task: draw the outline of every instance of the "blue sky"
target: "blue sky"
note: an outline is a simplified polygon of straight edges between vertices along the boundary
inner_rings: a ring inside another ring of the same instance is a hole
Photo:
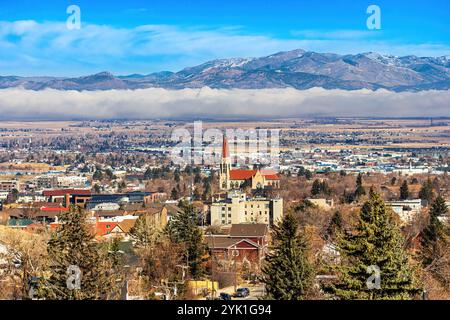
[[[216,58],[261,56],[285,50],[300,48],[321,52],[353,53],[372,51],[397,55],[450,55],[450,29],[449,24],[450,0],[413,1],[347,0],[324,1],[214,0],[134,0],[122,1],[62,0],[46,1],[16,0],[0,2],[0,75],[43,75],[78,76],[107,70],[115,74],[146,73],[164,70],[175,71]],[[66,7],[73,4],[81,8],[81,30],[66,29]],[[367,7],[373,3],[381,8],[381,30],[368,30],[366,26]]]

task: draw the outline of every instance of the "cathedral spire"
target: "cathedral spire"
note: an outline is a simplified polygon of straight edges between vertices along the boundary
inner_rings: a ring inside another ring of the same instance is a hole
[[[222,159],[230,158],[229,157],[229,150],[228,141],[226,135],[223,136],[222,153]]]

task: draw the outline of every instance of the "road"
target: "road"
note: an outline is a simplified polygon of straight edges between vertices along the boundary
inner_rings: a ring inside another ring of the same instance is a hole
[[[257,300],[264,295],[264,287],[262,284],[258,284],[254,285],[244,283],[237,286],[240,287],[245,287],[249,288],[250,292],[249,296],[243,298],[235,297],[231,298],[234,300]],[[226,287],[218,290],[218,294],[223,293],[221,292],[227,293],[232,295],[234,292],[234,286],[229,286],[231,287]]]

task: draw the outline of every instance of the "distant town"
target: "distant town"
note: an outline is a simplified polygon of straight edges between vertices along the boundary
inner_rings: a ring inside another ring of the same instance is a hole
[[[205,121],[202,127],[221,129],[279,129],[278,163],[272,167],[246,160],[237,164],[232,160],[244,156],[251,158],[251,152],[224,135],[217,148],[218,164],[174,164],[169,154],[176,144],[170,136],[175,128],[193,129],[193,122],[171,120],[135,121],[0,122],[0,263],[1,299],[48,297],[54,275],[45,269],[61,254],[53,251],[68,245],[61,240],[79,241],[77,228],[69,228],[76,214],[83,214],[81,223],[90,230],[85,236],[99,246],[107,246],[103,269],[116,275],[113,283],[108,283],[100,296],[86,296],[91,298],[136,299],[257,299],[270,295],[270,279],[264,277],[280,239],[280,230],[274,232],[287,217],[294,217],[308,245],[308,261],[314,271],[311,275],[312,289],[302,294],[314,299],[327,299],[339,296],[339,292],[330,290],[340,278],[335,269],[326,268],[343,260],[339,234],[352,233],[361,210],[377,196],[382,200],[405,239],[404,248],[412,264],[422,266],[422,253],[430,212],[437,201],[444,201],[446,210],[436,217],[443,226],[449,223],[447,207],[450,203],[449,155],[450,149],[450,119],[377,119],[329,118],[323,119],[288,119],[284,121],[227,122]],[[448,260],[431,271],[424,266],[417,278],[421,280],[415,298],[448,298]],[[438,257],[448,259],[448,244],[443,250]],[[116,254],[115,263],[109,262],[108,252]]]

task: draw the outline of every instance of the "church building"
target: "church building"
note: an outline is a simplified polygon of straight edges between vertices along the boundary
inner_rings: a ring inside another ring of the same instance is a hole
[[[253,190],[260,189],[273,188],[275,189],[280,187],[280,179],[278,174],[274,170],[254,169],[232,169],[231,166],[231,158],[230,160],[228,141],[224,135],[223,139],[222,152],[222,160],[220,166],[219,178],[221,190],[229,190],[241,188],[245,186],[250,186]]]

